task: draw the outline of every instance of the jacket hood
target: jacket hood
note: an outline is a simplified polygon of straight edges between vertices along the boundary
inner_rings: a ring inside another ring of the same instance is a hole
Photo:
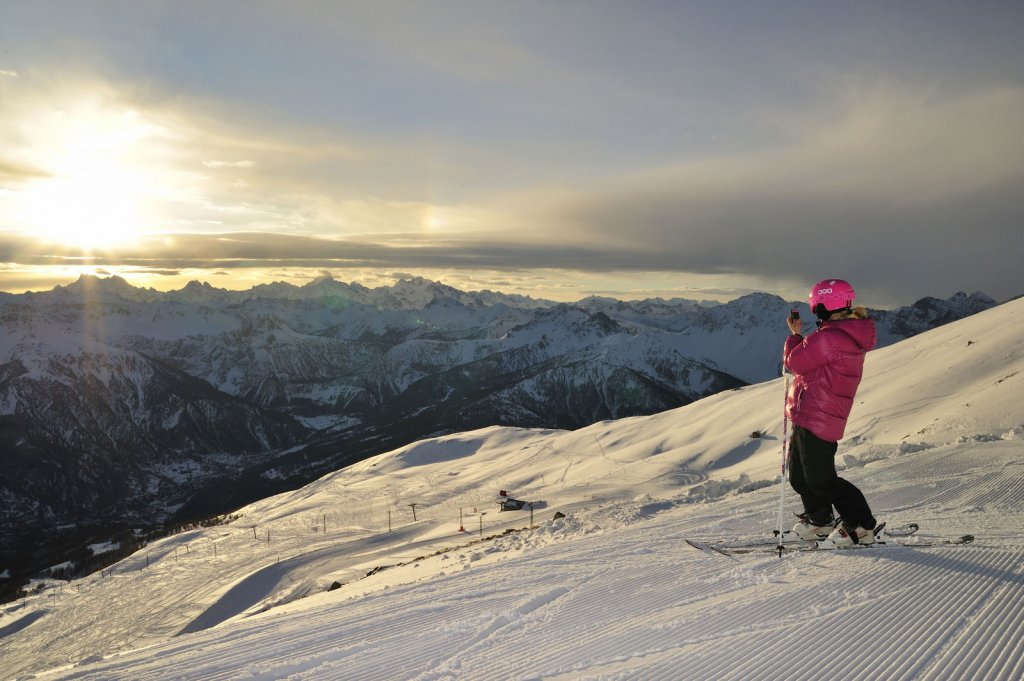
[[[823,323],[820,330],[828,328],[840,331],[849,336],[865,352],[872,350],[875,346],[877,341],[877,333],[874,320],[869,318],[849,318],[838,320],[833,320]]]

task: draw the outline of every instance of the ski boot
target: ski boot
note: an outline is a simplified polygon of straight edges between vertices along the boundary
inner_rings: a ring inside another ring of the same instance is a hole
[[[828,536],[827,541],[837,548],[849,547],[855,544],[864,545],[874,544],[876,540],[876,533],[875,529],[868,529],[853,526],[840,522]]]
[[[805,513],[797,516],[801,521],[795,524],[790,532],[801,540],[807,541],[824,539],[832,532],[836,525],[835,519],[830,518],[826,519],[822,524],[819,519],[812,519]]]

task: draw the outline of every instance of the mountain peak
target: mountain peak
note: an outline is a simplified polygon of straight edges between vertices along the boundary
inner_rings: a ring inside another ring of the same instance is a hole
[[[76,287],[79,288],[101,286],[114,289],[134,288],[124,279],[117,275],[112,275],[108,277],[103,277],[93,274],[83,274],[75,282],[68,286],[68,288]]]
[[[192,280],[185,285],[182,289],[167,293],[168,297],[174,300],[185,301],[196,303],[206,303],[220,298],[228,294],[227,290],[214,287],[207,282],[201,282],[197,280]]]
[[[449,299],[464,303],[468,302],[469,296],[458,290],[444,284],[417,276],[399,279],[393,286],[380,289],[391,302],[404,309],[421,309],[444,299]]]
[[[154,290],[134,287],[121,277],[117,275],[103,277],[93,274],[83,274],[74,282],[66,286],[58,286],[54,288],[54,292],[62,292],[75,296],[80,296],[86,300],[94,300],[100,298],[120,298],[125,300],[142,301],[149,300],[159,293]]]

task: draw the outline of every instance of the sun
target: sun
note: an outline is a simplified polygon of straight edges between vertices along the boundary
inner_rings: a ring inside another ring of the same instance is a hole
[[[44,240],[89,251],[103,249],[129,242],[139,235],[139,227],[143,220],[136,184],[138,180],[128,168],[106,162],[93,162],[87,164],[69,163],[59,168],[54,175],[37,183],[25,190],[21,203],[25,222],[34,230],[36,236]]]
[[[22,227],[39,239],[66,247],[89,252],[109,249],[129,244],[153,230],[160,190],[159,181],[155,178],[149,142],[159,129],[145,122],[137,112],[131,110],[111,111],[95,107],[84,106],[76,110],[53,112],[46,140],[36,148],[35,163],[43,171],[17,193],[17,213]]]

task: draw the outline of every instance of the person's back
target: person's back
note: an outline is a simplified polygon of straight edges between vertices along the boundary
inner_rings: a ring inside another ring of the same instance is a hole
[[[865,353],[874,348],[877,338],[874,320],[869,318],[865,309],[858,307],[848,315],[823,322],[818,331],[805,338],[794,335],[787,340],[784,356],[785,367],[795,375],[794,386],[787,404],[787,415],[794,424],[803,426],[824,440],[837,441],[843,437],[845,429],[863,373]]]

